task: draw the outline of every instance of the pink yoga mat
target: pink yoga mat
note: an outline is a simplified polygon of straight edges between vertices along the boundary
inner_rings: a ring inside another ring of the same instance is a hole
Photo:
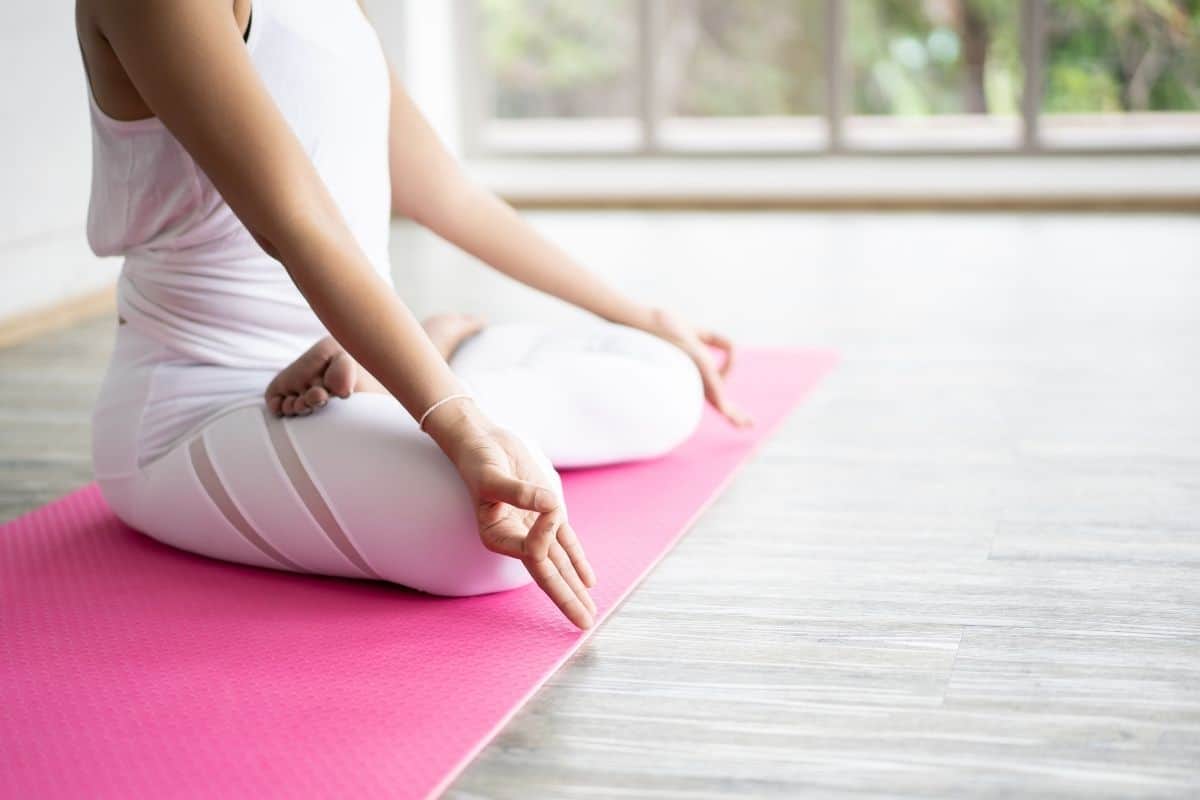
[[[380,583],[298,575],[223,563],[169,548],[130,530],[114,518],[92,485],[0,528],[0,796],[12,798],[174,798],[422,797],[439,793],[588,635],[574,629],[535,586],[476,598],[439,599]],[[742,353],[731,377],[731,393],[759,422],[751,431],[736,431],[709,412],[696,436],[672,454],[656,461],[569,473],[563,477],[572,518],[599,576],[594,592],[601,621],[663,556],[751,453],[835,362],[829,352],[756,350]]]

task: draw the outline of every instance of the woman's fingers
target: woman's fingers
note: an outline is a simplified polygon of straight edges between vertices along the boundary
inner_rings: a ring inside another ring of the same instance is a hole
[[[539,586],[573,624],[583,629],[593,625],[596,606],[587,591],[587,584],[596,579],[567,520],[558,492],[545,486],[546,473],[535,465],[535,460],[516,437],[500,429],[492,429],[449,449],[474,501],[480,538],[489,551],[519,559]]]
[[[726,397],[722,378],[710,359],[703,353],[693,357],[700,371],[704,386],[706,398],[715,408],[733,424],[738,427],[747,427],[753,423],[752,419],[730,403]]]
[[[593,624],[594,618],[582,601],[563,578],[555,564],[549,558],[538,561],[525,561],[526,567],[538,585],[573,624],[582,629],[587,629]]]
[[[555,537],[555,533],[560,521],[559,515],[554,513],[542,513],[529,528],[524,547],[524,557],[540,560],[547,558]]]
[[[490,508],[481,517],[481,537],[488,550],[520,559],[535,581],[570,621],[578,627],[587,628],[593,624],[597,608],[587,589],[596,580],[578,541],[559,513],[543,513],[529,526],[511,509],[502,510]],[[559,540],[560,536],[567,540],[574,553],[570,553]],[[576,565],[583,564],[583,571]]]
[[[549,552],[549,558],[553,562],[566,583],[587,609],[590,615],[594,616],[596,612],[596,606],[569,556],[558,543],[553,543]]]
[[[490,520],[481,515],[480,521],[480,537],[486,547],[493,552],[519,559],[524,559],[528,528],[510,513],[502,511]]]
[[[571,561],[585,586],[591,588],[596,584],[596,576],[572,527],[565,520],[557,529],[557,541]]]
[[[552,540],[559,523],[557,515],[543,514],[530,530],[526,542],[527,548],[523,563],[535,581],[574,625],[585,630],[593,624],[595,607],[566,553]],[[533,543],[547,540],[551,543],[540,557],[535,554],[539,547]]]
[[[727,399],[722,378],[731,370],[734,360],[734,345],[728,337],[710,330],[698,329],[688,325],[676,316],[660,309],[652,317],[653,321],[646,330],[679,347],[692,359],[701,373],[707,401],[736,427],[746,427],[753,424],[753,419],[736,407]],[[718,368],[711,348],[715,348],[724,355]]]
[[[506,503],[521,509],[539,512],[549,512],[555,510],[559,504],[557,496],[549,489],[508,475],[498,469],[492,469],[485,474],[480,490],[481,496],[487,500]]]
[[[732,341],[723,335],[710,331],[704,331],[698,334],[700,339],[704,344],[717,348],[722,351],[724,355],[719,374],[723,377],[727,375],[732,366],[734,358],[734,349]]]

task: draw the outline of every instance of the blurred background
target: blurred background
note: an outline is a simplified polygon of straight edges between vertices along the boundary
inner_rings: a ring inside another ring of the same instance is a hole
[[[924,150],[1060,151],[1102,148],[1141,150],[1200,147],[1200,3],[1190,0],[618,0],[481,0],[470,5],[462,47],[481,56],[462,76],[476,94],[480,126],[471,140],[482,151],[806,152]]]

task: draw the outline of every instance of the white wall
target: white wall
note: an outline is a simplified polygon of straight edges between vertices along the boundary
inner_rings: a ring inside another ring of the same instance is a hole
[[[120,259],[98,259],[89,251],[84,234],[91,161],[86,85],[74,29],[73,4],[70,0],[0,1],[0,320],[52,306],[114,283]],[[453,146],[459,139],[457,102],[454,87],[452,2],[370,0],[366,5],[391,58],[439,133]]]
[[[461,99],[457,71],[462,61],[458,54],[459,44],[456,35],[456,14],[461,12],[461,4],[447,0],[407,0],[403,3],[390,4],[383,0],[373,0],[368,7],[395,64],[400,71],[406,89],[446,146],[454,153],[461,154],[463,135]],[[403,8],[403,18],[395,24],[385,20],[382,9],[389,8]]]
[[[74,31],[73,4],[67,0],[0,2],[0,321],[23,312],[33,311],[103,287],[113,281],[118,267],[114,260],[101,261],[90,253],[83,234],[90,177],[90,148],[86,89]]]
[[[462,104],[459,88],[458,71],[461,61],[456,33],[458,15],[463,13],[461,3],[449,0],[364,0],[367,13],[379,34],[389,58],[399,73],[407,91],[447,147],[457,155],[461,155],[463,137]]]

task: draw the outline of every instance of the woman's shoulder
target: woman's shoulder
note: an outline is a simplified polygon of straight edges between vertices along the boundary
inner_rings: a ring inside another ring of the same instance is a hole
[[[109,42],[111,38],[129,39],[123,27],[143,24],[146,16],[160,11],[167,13],[182,0],[160,0],[156,2],[115,2],[111,0],[76,0],[75,15],[76,29],[86,77],[97,106],[108,116],[117,121],[135,121],[153,116],[149,106],[139,94]],[[230,14],[241,31],[245,30],[250,20],[252,0],[225,0]]]

